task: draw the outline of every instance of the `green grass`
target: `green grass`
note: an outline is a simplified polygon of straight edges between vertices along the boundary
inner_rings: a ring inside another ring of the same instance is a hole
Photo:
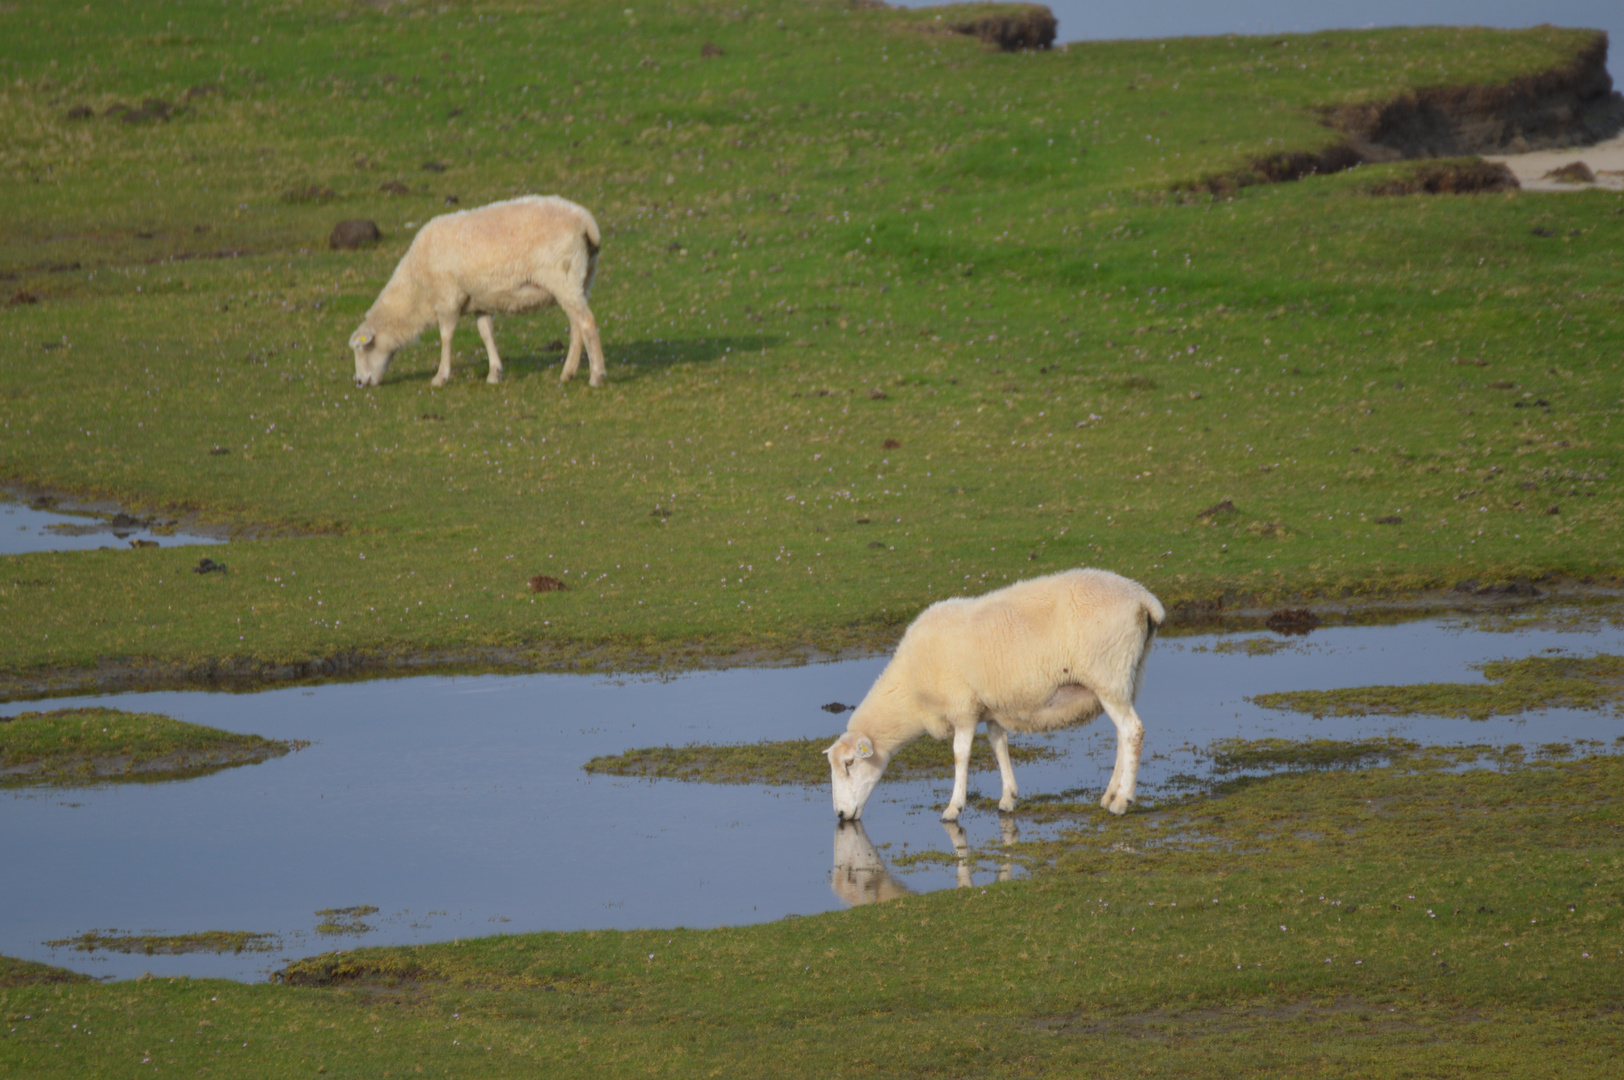
[[[829,765],[823,754],[828,739],[803,739],[736,745],[691,744],[679,747],[660,746],[631,749],[620,754],[595,757],[582,766],[587,772],[617,775],[721,783],[820,785],[829,782]],[[953,755],[951,740],[926,739],[907,744],[887,765],[886,776],[892,781],[952,775]],[[1017,763],[1054,758],[1058,751],[1044,745],[1010,745],[1011,760]],[[997,768],[989,747],[982,741],[973,746],[970,767],[974,772]]]
[[[1615,709],[1624,697],[1624,658],[1607,655],[1585,657],[1538,656],[1479,664],[1488,683],[1439,683],[1360,687],[1326,691],[1295,691],[1256,695],[1251,699],[1260,706],[1322,715],[1345,716],[1426,714],[1484,720],[1494,716],[1516,716],[1552,708]]]
[[[195,555],[176,549],[27,555],[0,559],[0,675],[13,695],[123,662],[150,680],[224,670],[268,675],[319,658],[364,667],[407,655],[602,668],[882,646],[928,601],[1079,563],[1104,565],[1143,580],[1167,602],[1387,594],[1473,579],[1618,576],[1620,351],[1613,194],[1373,198],[1386,165],[1192,204],[1170,194],[1177,183],[1339,137],[1317,120],[1323,107],[1444,83],[1491,83],[1560,64],[1589,38],[1581,31],[1416,30],[1088,44],[1043,54],[999,55],[968,39],[911,29],[929,17],[815,2],[643,9],[494,2],[378,7],[324,0],[239,11],[185,0],[171,4],[1,9],[0,273],[39,302],[4,307],[0,477],[237,526],[230,575],[191,575]],[[594,209],[606,234],[595,304],[612,364],[606,389],[555,386],[562,318],[548,313],[502,323],[511,379],[488,388],[475,334],[461,333],[455,382],[432,391],[433,336],[401,354],[383,388],[355,391],[345,343],[419,223],[433,214],[530,190],[563,192]],[[386,238],[368,252],[327,251],[327,231],[345,217],[376,218]],[[157,97],[185,108],[162,122],[66,117]],[[567,580],[570,591],[532,595],[525,584],[537,572]],[[324,201],[285,200],[310,185],[333,191]],[[1196,520],[1226,497],[1234,514]]]
[[[76,937],[44,942],[46,946],[53,948],[71,948],[77,951],[93,953],[99,951],[153,955],[175,955],[204,952],[216,953],[254,951],[270,951],[281,946],[273,935],[241,931],[215,931],[174,935],[149,935],[123,934],[116,931],[91,931]]]
[[[39,785],[69,786],[113,782],[149,782],[185,778],[276,757],[303,747],[305,743],[269,740],[253,735],[241,735],[150,713],[135,713],[104,707],[92,707],[39,712],[26,712],[0,719],[0,786]]]
[[[1288,774],[1159,813],[1089,821],[1057,842],[1021,846],[1041,867],[1031,878],[752,927],[498,936],[438,945],[331,953],[290,966],[281,986],[155,978],[109,985],[0,987],[0,1066],[29,1077],[88,1076],[148,1058],[164,1072],[241,1076],[412,1075],[417,1067],[458,1076],[556,1075],[1033,1076],[1118,1072],[1176,1076],[1297,1076],[1308,1070],[1375,1077],[1482,1073],[1515,1076],[1610,1076],[1621,1050],[1618,999],[1624,980],[1624,864],[1618,849],[1624,758],[1595,758],[1498,770],[1393,769]]]

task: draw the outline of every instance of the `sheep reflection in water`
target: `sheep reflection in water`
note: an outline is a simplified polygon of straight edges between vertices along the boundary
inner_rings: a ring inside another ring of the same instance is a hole
[[[848,820],[837,824],[833,844],[833,866],[830,877],[832,891],[844,902],[853,906],[887,901],[912,894],[912,890],[891,874],[878,850],[869,839],[860,820]],[[965,830],[955,822],[942,823],[957,860],[957,888],[967,888],[973,885],[972,875],[976,863]],[[1020,840],[1018,824],[1012,815],[1000,814],[1001,844],[1008,846]],[[1013,860],[1005,859],[1000,862],[996,881],[1011,881],[1015,873]]]

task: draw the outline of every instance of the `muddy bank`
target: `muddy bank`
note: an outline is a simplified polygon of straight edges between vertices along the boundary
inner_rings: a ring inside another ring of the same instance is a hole
[[[795,666],[884,655],[894,647],[904,627],[901,623],[874,623],[829,639],[739,647],[716,641],[692,640],[653,647],[612,642],[535,642],[526,645],[426,651],[351,650],[301,659],[267,659],[250,656],[222,657],[199,662],[166,662],[145,658],[107,660],[94,666],[0,673],[0,703],[86,695],[188,689],[251,693],[274,687],[423,675],[544,673],[575,674],[667,673]],[[1447,613],[1518,613],[1549,604],[1615,604],[1624,600],[1624,582],[1532,581],[1487,582],[1465,579],[1447,588],[1373,598],[1264,599],[1240,592],[1170,602],[1162,636],[1223,632],[1273,631],[1284,634],[1325,627],[1399,623]]]
[[[1365,161],[1373,162],[1495,153],[1514,153],[1591,144],[1609,138],[1624,128],[1624,98],[1615,89],[1607,69],[1608,37],[1602,31],[1565,66],[1495,86],[1436,87],[1416,91],[1388,101],[1338,107],[1326,111],[1325,123],[1349,134],[1349,145]]]
[[[1430,87],[1382,101],[1332,107],[1322,110],[1322,122],[1346,137],[1318,151],[1284,152],[1255,158],[1242,168],[1176,186],[1176,190],[1220,196],[1252,184],[1292,181],[1308,176],[1338,172],[1368,163],[1504,154],[1591,145],[1624,132],[1624,96],[1615,90],[1607,69],[1608,35],[1598,31],[1569,63],[1545,72],[1524,76],[1498,86]],[[1416,188],[1431,193],[1462,193],[1481,190],[1505,190],[1517,184],[1500,176],[1494,186],[1450,183]]]

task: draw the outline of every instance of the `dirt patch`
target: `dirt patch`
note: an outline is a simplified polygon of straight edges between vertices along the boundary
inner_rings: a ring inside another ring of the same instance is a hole
[[[1387,196],[1419,194],[1475,194],[1518,190],[1521,186],[1509,167],[1501,163],[1471,159],[1463,161],[1432,163],[1416,168],[1409,176],[1385,180],[1370,189],[1372,194]]]
[[[1057,34],[1058,22],[1050,9],[1041,5],[1027,5],[1024,10],[990,13],[945,24],[950,32],[974,37],[1003,51],[1012,52],[1047,49],[1052,46]]]

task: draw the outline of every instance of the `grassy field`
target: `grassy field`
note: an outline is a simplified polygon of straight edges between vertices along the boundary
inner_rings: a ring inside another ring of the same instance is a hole
[[[1331,145],[1321,110],[1434,85],[1491,84],[1561,65],[1590,39],[1582,32],[1430,29],[1102,44],[1013,56],[934,30],[935,17],[815,0],[658,5],[312,0],[235,6],[207,1],[0,7],[0,480],[233,527],[229,574],[191,574],[198,553],[172,548],[0,557],[0,695],[125,669],[151,680],[430,658],[608,669],[884,645],[928,601],[1071,565],[1101,564],[1144,581],[1170,606],[1397,595],[1464,581],[1619,578],[1621,330],[1617,194],[1378,197],[1402,163],[1197,199],[1188,189],[1272,153]],[[1620,760],[1606,757],[1454,773],[1422,760],[1380,770],[1282,776],[1123,821],[1086,816],[1064,842],[1027,850],[1030,879],[750,928],[503,937],[312,959],[278,987],[157,979],[102,986],[0,958],[0,1076],[199,1075],[1079,1075],[1611,1075],[1620,1054]],[[605,239],[594,303],[611,365],[606,388],[556,384],[565,322],[554,312],[498,324],[510,377],[493,389],[472,326],[460,331],[454,382],[432,390],[433,336],[401,354],[382,388],[355,390],[346,342],[419,224],[436,214],[532,190],[574,197],[597,213]],[[345,218],[375,219],[384,241],[358,253],[328,250],[327,233]],[[567,581],[567,591],[530,593],[537,573]]]
[[[1144,580],[1167,602],[1377,593],[1523,576],[1617,577],[1620,546],[1615,418],[1620,396],[1616,194],[1377,198],[1368,192],[1402,164],[1189,201],[1171,190],[1280,149],[1314,149],[1339,139],[1315,110],[1425,85],[1496,81],[1560,64],[1588,39],[1582,31],[1411,30],[1078,45],[1044,54],[999,54],[968,38],[929,32],[934,16],[800,2],[623,9],[586,4],[301,2],[240,8],[187,0],[157,5],[0,6],[0,233],[5,363],[0,369],[0,478],[237,526],[228,575],[193,576],[185,549],[9,556],[0,575],[0,676],[10,681],[127,662],[178,670],[501,648],[540,665],[616,667],[804,647],[883,646],[929,600],[1075,564],[1100,564]],[[550,312],[499,325],[511,377],[492,389],[473,328],[459,332],[455,382],[433,391],[434,335],[400,355],[382,388],[354,390],[346,341],[422,220],[524,191],[561,192],[593,208],[606,236],[595,303],[611,363],[606,389],[555,385],[564,319]],[[325,248],[334,222],[375,218],[384,242],[360,253]],[[529,593],[536,573],[568,582],[568,592]]]

